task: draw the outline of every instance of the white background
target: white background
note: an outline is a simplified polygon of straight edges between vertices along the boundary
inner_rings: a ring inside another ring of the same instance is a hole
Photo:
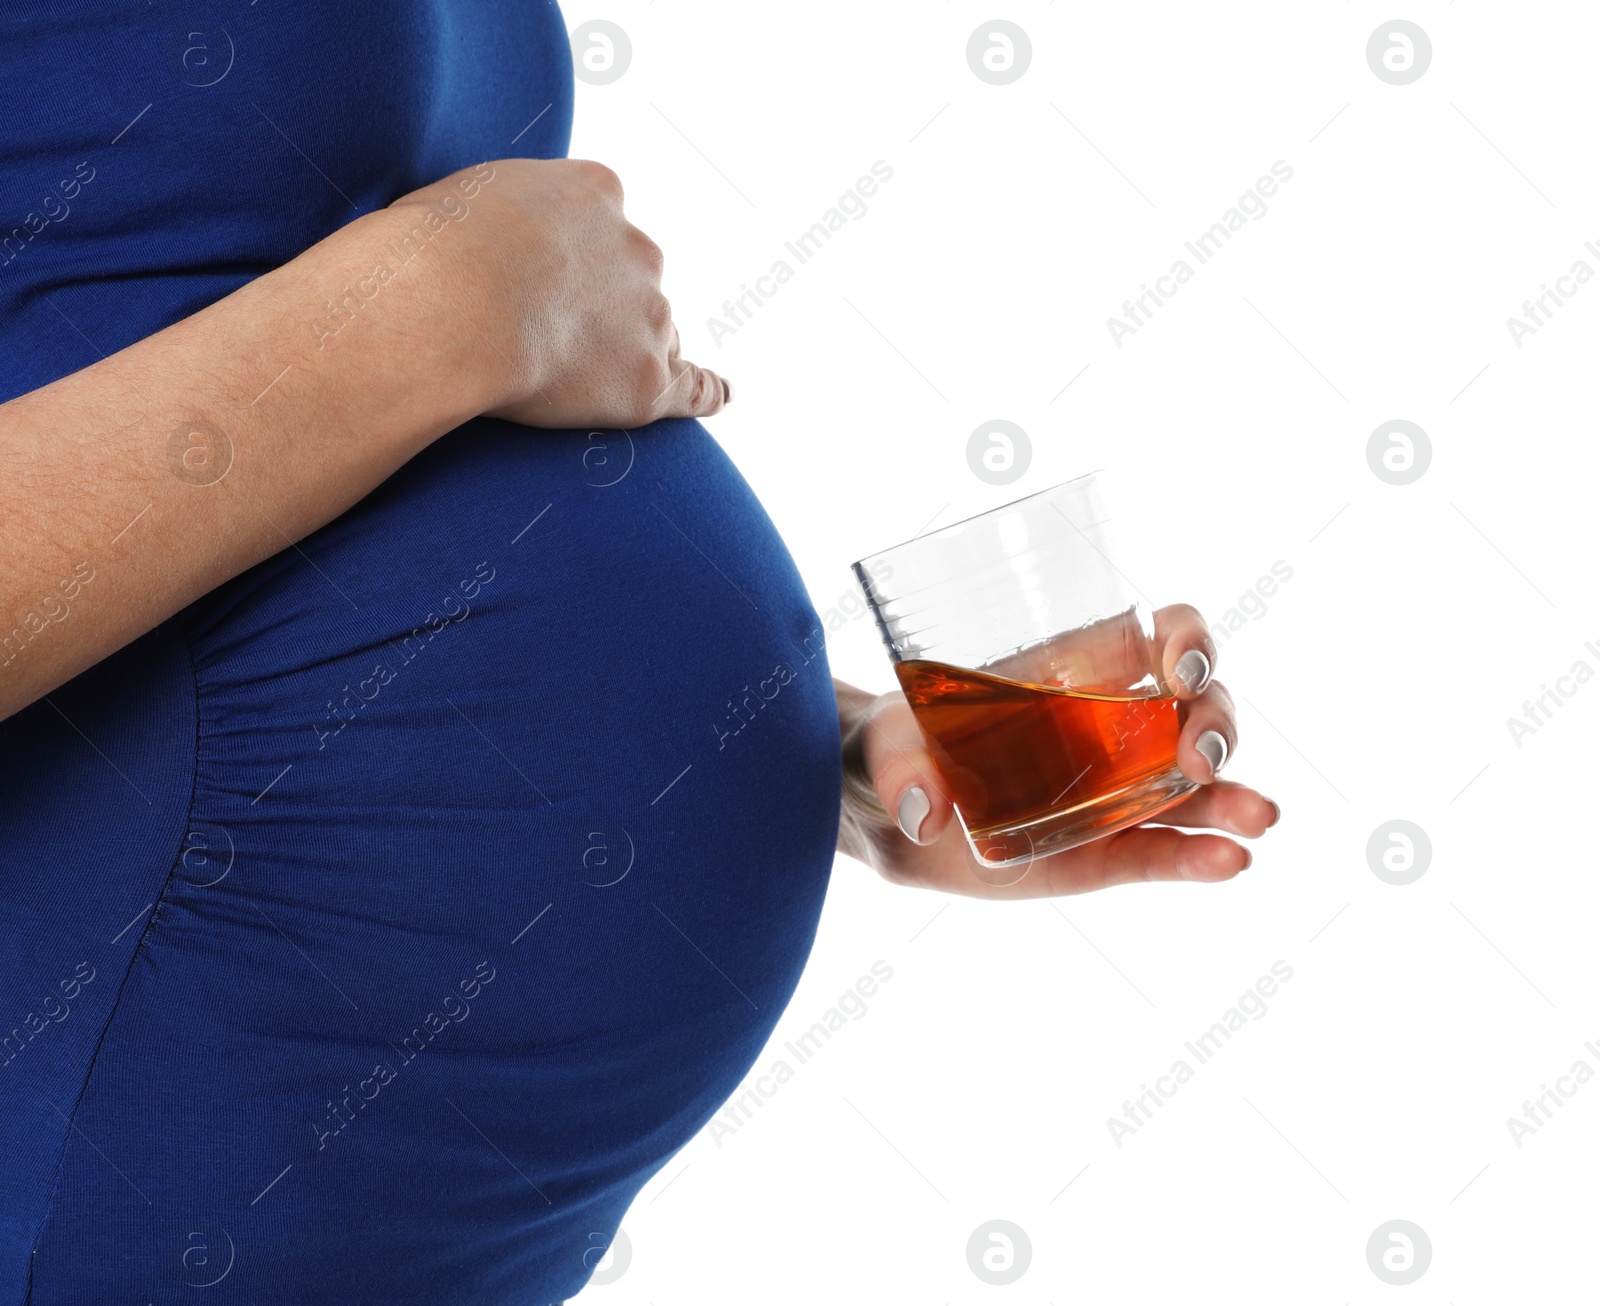
[[[1594,141],[1596,16],[1588,6],[1340,3],[1096,6],[1074,3],[572,3],[566,21],[612,20],[632,41],[629,69],[610,85],[579,85],[573,151],[618,169],[632,218],[661,243],[685,352],[733,378],[738,401],[712,424],[788,541],[820,613],[852,594],[854,558],[1102,465],[1134,477],[1150,525],[1135,580],[1160,602],[1190,601],[1216,621],[1279,560],[1294,574],[1222,647],[1218,674],[1238,699],[1242,746],[1226,770],[1278,800],[1284,815],[1233,883],[1128,887],[1052,903],[990,904],[895,888],[840,858],[810,966],[759,1071],[880,958],[895,977],[732,1137],[699,1136],[644,1190],[624,1223],[632,1263],[584,1302],[1275,1302],[1592,1301],[1600,1081],[1584,1085],[1519,1149],[1505,1122],[1600,1042],[1590,810],[1600,679],[1518,746],[1505,722],[1580,659],[1600,672],[1594,569],[1593,348],[1600,330],[1600,284],[1589,283],[1518,348],[1505,321],[1600,241]],[[868,208],[719,348],[705,323],[880,158],[895,170]],[[1280,159],[1294,178],[1136,334],[1116,346],[1105,324]],[[1135,1135],[1115,1144],[1105,1121],[1160,1074],[1277,960],[1294,978]],[[1033,1245],[1027,1273],[1007,1288],[986,1285],[967,1266],[968,1235],[992,1218],[1017,1223]],[[1033,462],[1013,485],[988,486],[968,469],[968,435],[998,417],[1030,433]],[[1398,15],[1428,32],[1433,61],[1411,85],[1387,85],[1367,65],[1368,36]],[[968,36],[996,17],[1027,31],[1033,60],[1012,85],[986,85],[967,66]],[[1393,1218],[1425,1229],[1433,1256],[1421,1280],[1395,1288],[1368,1268],[1368,1235]],[[1426,830],[1433,856],[1422,879],[1397,888],[1368,867],[1368,836],[1396,817]],[[1391,418],[1419,423],[1433,445],[1426,474],[1394,487],[1368,467],[1368,436]],[[835,674],[880,691],[893,679],[870,620],[859,617],[828,641]]]

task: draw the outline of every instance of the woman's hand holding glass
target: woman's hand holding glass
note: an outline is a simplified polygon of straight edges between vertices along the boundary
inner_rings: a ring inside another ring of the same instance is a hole
[[[1255,839],[1278,821],[1278,806],[1251,787],[1218,778],[1238,743],[1234,704],[1226,689],[1212,677],[1217,653],[1200,613],[1186,605],[1172,605],[1154,613],[1161,681],[1178,700],[1181,724],[1177,767],[1201,788],[1148,821],[1000,874],[978,863],[964,837],[949,793],[904,694],[897,690],[877,697],[841,684],[839,691],[845,757],[840,849],[870,865],[891,882],[987,898],[1062,896],[1131,882],[1163,880],[1214,882],[1230,879],[1250,865],[1251,853],[1234,838]],[[1105,651],[1081,642],[1067,648],[1075,662],[1092,662],[1103,652],[1119,656],[1117,632],[1107,627]],[[1045,684],[1044,669],[1012,666],[1005,673]],[[1225,832],[1186,834],[1184,828]],[[1060,647],[1048,652],[1059,663]]]

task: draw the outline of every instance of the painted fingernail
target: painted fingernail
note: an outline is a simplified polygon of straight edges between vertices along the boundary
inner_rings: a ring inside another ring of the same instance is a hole
[[[1266,801],[1271,808],[1273,813],[1272,819],[1267,824],[1268,828],[1275,826],[1281,818],[1281,809],[1278,803],[1272,800],[1268,799]]]
[[[931,803],[921,786],[912,786],[903,795],[897,807],[897,823],[907,838],[920,844],[919,832],[922,824],[931,809]]]
[[[1209,729],[1200,735],[1195,744],[1196,749],[1208,763],[1213,777],[1219,772],[1228,757],[1228,747],[1226,739],[1218,732]]]
[[[724,404],[731,403],[734,396],[734,389],[731,383],[726,377],[721,378],[724,394],[723,398]]]
[[[1209,660],[1202,650],[1192,649],[1182,655],[1174,667],[1174,675],[1189,694],[1197,694],[1209,678],[1211,669]]]
[[[1253,863],[1253,852],[1247,848],[1244,850],[1246,853],[1246,861],[1242,869],[1249,869]]]

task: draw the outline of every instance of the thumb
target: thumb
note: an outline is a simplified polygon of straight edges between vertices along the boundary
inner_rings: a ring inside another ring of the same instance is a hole
[[[882,696],[868,711],[863,721],[862,753],[875,792],[890,816],[909,840],[921,845],[931,844],[944,832],[954,816],[952,796],[939,773],[909,705],[899,693]]]

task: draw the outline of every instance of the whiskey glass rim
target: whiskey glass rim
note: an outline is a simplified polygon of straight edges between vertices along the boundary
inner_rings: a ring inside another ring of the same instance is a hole
[[[978,521],[1014,510],[1034,499],[1057,492],[1066,488],[1107,474],[1106,467],[1100,467],[1021,497],[957,520],[935,530],[925,532],[869,553],[853,564],[853,568],[860,568],[878,558],[895,552],[910,545],[932,540]]]

